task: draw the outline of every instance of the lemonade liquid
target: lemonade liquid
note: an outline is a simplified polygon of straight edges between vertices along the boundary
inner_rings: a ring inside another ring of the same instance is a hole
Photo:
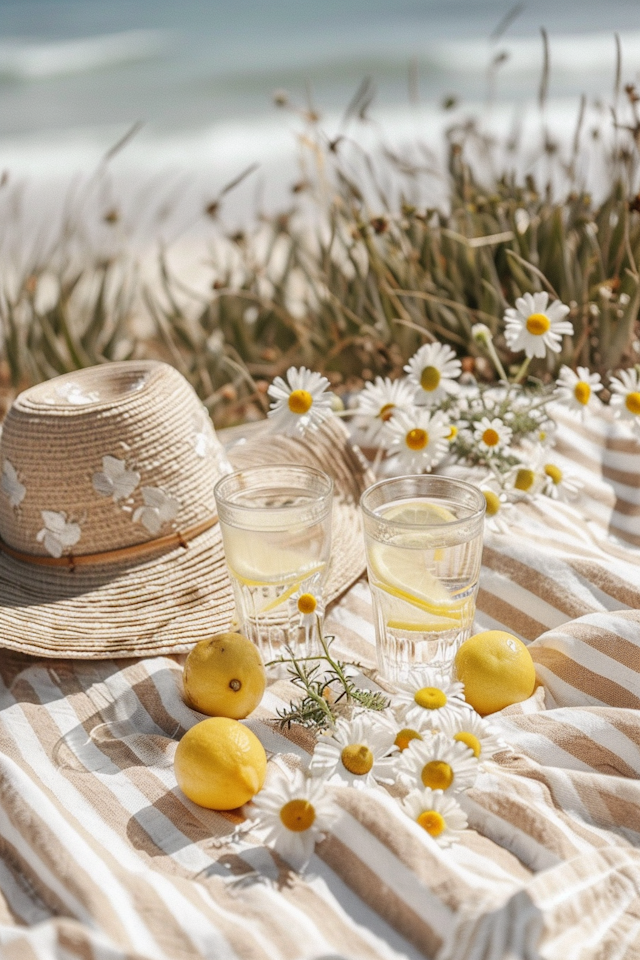
[[[300,593],[309,593],[319,600],[318,614],[322,608],[322,589],[326,576],[331,541],[331,519],[329,514],[313,522],[291,522],[282,530],[278,510],[252,511],[252,530],[221,522],[225,554],[235,597],[237,615],[244,633],[258,645],[265,660],[272,659],[280,654],[285,643],[300,653],[309,653],[318,645],[315,624],[301,626],[302,619],[297,603]]]
[[[366,536],[368,571],[376,623],[379,662],[386,676],[399,679],[415,667],[430,666],[449,672],[459,645],[470,635],[474,617],[482,548],[482,529],[475,520],[467,523],[456,502],[444,499],[432,502],[417,498],[394,501],[380,505],[374,512],[382,521],[378,530],[368,529]]]

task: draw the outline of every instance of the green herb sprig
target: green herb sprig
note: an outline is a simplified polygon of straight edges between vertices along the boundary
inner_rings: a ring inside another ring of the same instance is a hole
[[[294,722],[311,729],[322,730],[332,727],[340,716],[347,716],[356,708],[377,711],[385,710],[391,701],[381,692],[359,688],[348,675],[349,668],[363,669],[359,663],[341,661],[333,657],[330,648],[335,637],[325,637],[318,620],[318,630],[323,652],[315,657],[297,657],[290,647],[286,647],[287,653],[267,663],[267,667],[285,663],[290,681],[305,692],[299,701],[292,702],[287,708],[277,711],[278,723],[281,728],[290,727]]]

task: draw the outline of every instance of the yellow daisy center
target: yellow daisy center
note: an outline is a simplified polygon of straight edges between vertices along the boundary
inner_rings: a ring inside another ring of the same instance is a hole
[[[625,400],[625,404],[627,409],[634,415],[640,415],[640,392],[630,392],[627,396]]]
[[[430,834],[433,838],[440,836],[446,828],[446,823],[441,814],[434,810],[425,810],[417,817],[417,823]]]
[[[435,366],[428,366],[423,369],[420,378],[420,384],[423,390],[430,392],[434,391],[439,386],[441,379],[441,373]]]
[[[305,414],[311,409],[313,402],[313,397],[308,391],[299,389],[293,391],[290,395],[288,401],[289,408],[292,413],[300,415]]]
[[[423,740],[422,735],[416,731],[410,728],[404,728],[399,731],[394,742],[401,752],[406,749],[411,741],[416,739]]]
[[[563,474],[559,467],[553,464],[547,464],[544,468],[545,473],[552,481],[554,485],[558,485],[563,480]]]
[[[282,806],[280,813],[280,818],[285,828],[293,832],[302,832],[308,830],[313,824],[316,818],[315,808],[307,799],[293,799]]]
[[[533,335],[540,336],[544,335],[549,329],[551,325],[549,318],[545,315],[540,313],[534,313],[529,316],[526,322],[526,328],[529,333]]]
[[[441,708],[445,706],[447,702],[447,698],[444,692],[440,688],[426,687],[420,689],[414,694],[414,702],[424,709],[432,710]]]
[[[314,596],[309,593],[304,593],[298,598],[297,605],[299,612],[305,615],[311,614],[315,612],[317,606],[317,602]]]
[[[466,745],[472,750],[476,757],[479,757],[481,752],[481,744],[478,738],[470,732],[462,731],[454,735],[453,739],[463,743]]]
[[[584,381],[579,381],[575,384],[574,391],[574,396],[577,402],[583,405],[587,405],[590,399],[591,393],[591,388],[590,384]]]
[[[482,435],[482,439],[485,444],[490,447],[496,446],[500,442],[500,437],[498,433],[494,428],[488,428],[484,430]]]
[[[545,441],[547,436],[546,431],[542,430],[540,432],[539,430],[538,438],[540,442],[544,442]]]
[[[451,424],[449,432],[447,436],[447,440],[452,441],[454,440],[457,435],[458,431],[458,430],[457,426]]]
[[[522,468],[518,470],[514,484],[515,488],[524,492],[528,491],[533,485],[535,481],[535,475],[533,471],[525,468]]]
[[[392,415],[395,408],[395,404],[391,403],[386,403],[380,410],[378,416],[383,422],[388,422]]]
[[[419,428],[415,428],[407,432],[405,441],[408,448],[415,451],[423,450],[427,445],[429,441],[429,434],[423,429]]]
[[[494,516],[499,512],[501,505],[499,497],[495,492],[488,490],[482,491],[487,505],[486,512],[488,516]]]
[[[426,764],[423,768],[421,773],[421,777],[423,785],[432,789],[446,790],[450,787],[454,779],[454,773],[450,765],[444,761],[434,760]]]
[[[341,756],[342,764],[350,773],[360,776],[367,774],[372,769],[374,758],[370,748],[363,744],[348,744],[342,751]]]

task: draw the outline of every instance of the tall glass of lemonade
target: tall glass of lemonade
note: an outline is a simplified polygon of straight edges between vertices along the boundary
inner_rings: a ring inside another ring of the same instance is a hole
[[[315,468],[285,464],[256,467],[235,472],[220,480],[214,490],[223,540],[226,561],[234,592],[238,624],[243,633],[257,643],[265,660],[273,659],[287,645],[300,655],[311,655],[319,649],[318,627],[324,611],[323,590],[327,574],[331,545],[331,515],[333,480]]]
[[[429,666],[449,672],[459,645],[470,635],[474,618],[482,551],[483,524],[486,502],[480,490],[465,482],[440,476],[420,475],[383,480],[366,490],[361,499],[369,580],[373,602],[378,660],[381,673],[390,679],[401,679],[414,667]]]

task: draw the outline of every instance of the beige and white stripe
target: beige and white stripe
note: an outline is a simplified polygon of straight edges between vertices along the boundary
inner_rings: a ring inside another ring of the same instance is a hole
[[[640,536],[640,499],[628,476],[640,474],[640,447],[610,435],[611,425],[586,432],[567,423],[560,428],[559,446],[588,484],[586,505],[534,504],[523,507],[511,537],[487,537],[477,626],[501,626],[529,640],[542,688],[526,703],[493,718],[515,750],[485,771],[465,801],[472,828],[452,850],[441,850],[384,795],[335,791],[341,813],[334,829],[316,849],[308,874],[299,878],[249,833],[234,834],[242,815],[208,811],[191,804],[177,788],[172,767],[173,750],[182,733],[200,718],[181,699],[181,657],[159,657],[127,661],[46,661],[4,651],[0,663],[0,952],[1,960],[302,960],[336,955],[353,960],[500,960],[527,957],[555,960],[613,960],[640,957],[640,558],[633,539]],[[332,610],[328,623],[340,652],[371,666],[375,660],[369,590],[362,580]],[[293,692],[283,680],[272,683],[250,725],[285,769],[299,763],[313,748],[308,731],[280,731],[270,720]]]

